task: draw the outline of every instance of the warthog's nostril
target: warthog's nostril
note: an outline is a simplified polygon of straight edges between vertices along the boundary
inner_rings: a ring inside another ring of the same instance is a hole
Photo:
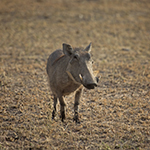
[[[84,85],[87,89],[93,89],[98,85],[95,83],[92,83]]]

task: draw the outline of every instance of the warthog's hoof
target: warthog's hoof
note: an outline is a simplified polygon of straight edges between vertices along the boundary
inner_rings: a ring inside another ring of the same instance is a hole
[[[74,121],[78,124],[80,124],[79,117],[78,119],[78,115],[77,112],[74,116],[73,121]]]
[[[64,122],[64,120],[66,117],[65,116],[65,112],[64,111],[62,112],[60,117],[62,122]]]
[[[55,111],[53,109],[52,115],[52,119],[56,118],[55,117]]]

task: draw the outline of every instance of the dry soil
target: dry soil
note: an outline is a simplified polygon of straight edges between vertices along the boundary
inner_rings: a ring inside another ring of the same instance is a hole
[[[0,3],[0,150],[78,150],[82,149],[91,150],[112,150],[116,149],[125,150],[148,150],[150,143],[150,0],[51,0],[1,0]],[[52,106],[52,96],[47,82],[46,65],[47,59],[50,53],[56,49],[61,48],[63,42],[71,44],[74,47],[86,46],[92,41],[92,54],[95,62],[93,67],[101,78],[97,88],[93,90],[84,89],[80,105],[80,118],[81,124],[77,125],[72,121],[73,113],[74,93],[64,99],[67,105],[66,110],[66,119],[63,124],[59,117],[59,104],[57,115],[55,120],[51,120]]]

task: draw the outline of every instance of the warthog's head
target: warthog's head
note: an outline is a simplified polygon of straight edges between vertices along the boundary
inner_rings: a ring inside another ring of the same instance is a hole
[[[70,45],[66,44],[63,44],[63,50],[64,54],[68,56],[69,58],[69,62],[66,71],[70,77],[75,83],[80,84],[84,84],[82,85],[88,89],[94,89],[94,87],[96,87],[98,82],[98,78],[93,75],[92,65],[93,61],[92,61],[90,53],[91,49],[91,42],[85,49],[77,48],[73,49]]]

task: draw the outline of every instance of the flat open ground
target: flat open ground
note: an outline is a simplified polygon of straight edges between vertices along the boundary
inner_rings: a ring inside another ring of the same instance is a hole
[[[123,150],[148,150],[150,143],[150,0],[50,0],[0,0],[0,149],[5,150],[29,150],[78,150],[82,149],[93,150],[112,150],[116,149]],[[61,122],[59,116],[59,105],[56,120],[51,120],[52,106],[51,93],[47,82],[46,65],[47,59],[50,53],[56,49],[61,48],[63,42],[68,43],[75,47],[86,46],[91,42],[93,46],[92,54],[95,62],[93,67],[101,78],[98,87],[94,90],[89,91],[84,88],[82,98],[80,105],[80,116],[81,124],[77,125],[72,121],[73,115],[73,109],[74,95],[66,96],[66,119],[64,123]]]

